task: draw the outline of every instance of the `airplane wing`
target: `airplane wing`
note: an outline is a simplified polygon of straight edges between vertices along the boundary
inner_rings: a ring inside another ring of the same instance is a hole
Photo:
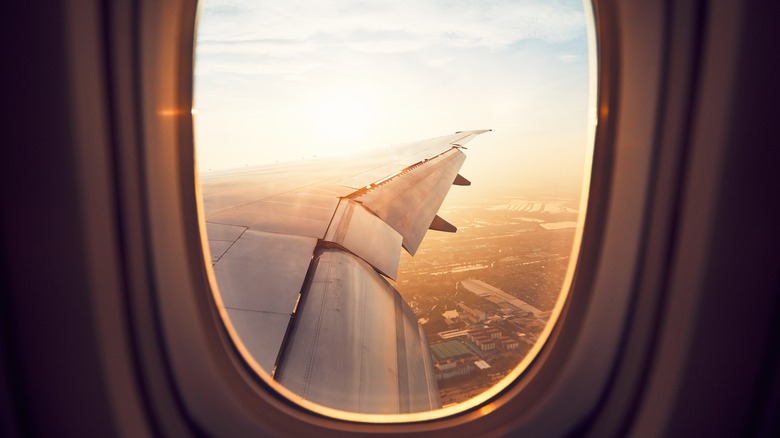
[[[455,134],[346,158],[333,158],[204,174],[200,176],[211,259],[221,295],[221,307],[248,352],[263,369],[300,397],[332,408],[361,413],[409,413],[441,407],[426,338],[413,312],[386,278],[396,279],[401,247],[414,255],[428,228],[455,232],[455,227],[436,215],[452,183],[466,186],[470,183],[457,173],[465,159],[464,144],[484,131],[463,131]]]

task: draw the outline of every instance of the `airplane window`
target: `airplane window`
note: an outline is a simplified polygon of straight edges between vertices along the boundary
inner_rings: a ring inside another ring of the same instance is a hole
[[[219,292],[214,295],[230,336],[250,367],[281,394],[312,410],[359,421],[407,421],[451,415],[484,402],[520,377],[547,339],[566,299],[583,221],[592,133],[594,78],[589,4],[576,1],[429,1],[419,2],[305,1],[272,2],[207,0],[200,5],[195,65],[195,119],[197,158],[209,260]]]

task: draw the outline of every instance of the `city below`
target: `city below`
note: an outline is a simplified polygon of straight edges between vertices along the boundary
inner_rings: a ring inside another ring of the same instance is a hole
[[[440,215],[459,227],[456,234],[429,231],[415,258],[404,253],[396,287],[415,312],[427,335],[442,404],[446,406],[467,400],[485,391],[511,372],[530,350],[543,330],[559,296],[567,270],[578,217],[578,207],[576,199],[537,197],[509,197],[455,201],[442,208]]]

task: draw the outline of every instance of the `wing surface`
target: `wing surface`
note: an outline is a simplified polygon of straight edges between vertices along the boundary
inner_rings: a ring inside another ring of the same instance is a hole
[[[427,343],[414,314],[387,279],[396,278],[401,247],[414,254],[428,228],[454,231],[454,227],[436,215],[451,185],[467,181],[457,173],[465,159],[464,144],[485,131],[464,131],[450,135],[366,153],[347,159],[339,157],[205,174],[200,176],[211,259],[225,313],[247,351],[264,370],[303,398],[333,408],[355,412],[382,413],[416,412],[441,407]]]

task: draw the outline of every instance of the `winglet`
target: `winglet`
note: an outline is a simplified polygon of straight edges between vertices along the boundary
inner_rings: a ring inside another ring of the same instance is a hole
[[[442,218],[440,216],[436,215],[433,220],[429,228],[431,230],[449,232],[453,233],[457,231],[456,227]]]

